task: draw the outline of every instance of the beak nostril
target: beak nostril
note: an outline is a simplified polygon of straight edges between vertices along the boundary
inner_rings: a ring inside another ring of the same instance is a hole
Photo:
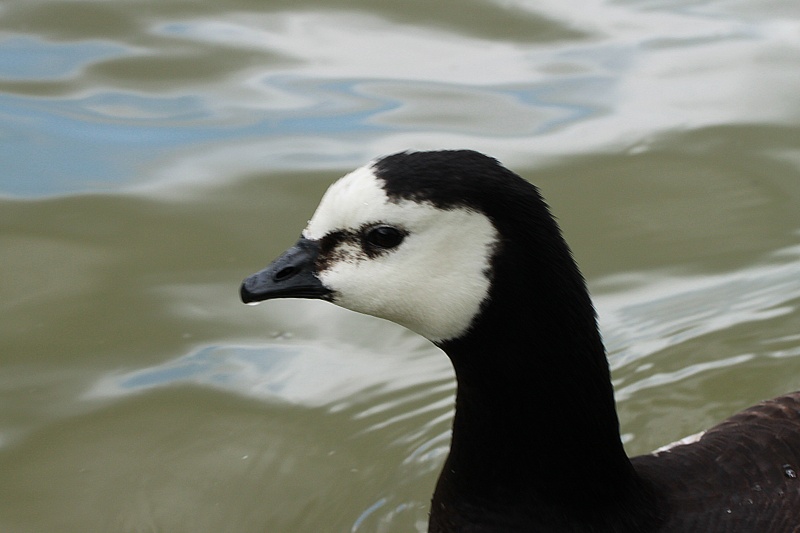
[[[294,266],[288,266],[281,269],[273,275],[273,281],[278,282],[285,280],[292,277],[297,273],[299,269]]]
[[[241,299],[245,303],[254,303],[279,298],[331,299],[331,291],[324,286],[320,279],[316,277],[316,262],[318,251],[318,246],[316,242],[301,238],[294,246],[288,249],[265,268],[245,279],[240,290]]]

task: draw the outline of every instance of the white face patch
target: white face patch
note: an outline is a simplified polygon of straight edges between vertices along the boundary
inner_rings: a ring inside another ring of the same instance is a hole
[[[398,246],[376,254],[366,254],[356,239],[345,239],[323,258],[324,268],[317,274],[323,284],[334,292],[333,302],[348,309],[390,320],[406,327],[435,342],[456,338],[466,332],[488,293],[490,282],[487,276],[497,236],[495,228],[485,215],[469,208],[440,209],[429,203],[408,200],[390,201],[370,166],[364,166],[343,177],[328,189],[302,235],[308,239],[319,240],[336,233],[357,235],[366,228],[381,224],[392,226],[404,232],[406,236]]]

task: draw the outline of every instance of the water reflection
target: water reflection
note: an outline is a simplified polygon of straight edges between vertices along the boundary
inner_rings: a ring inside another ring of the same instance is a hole
[[[586,40],[581,32],[545,20],[526,2],[500,9],[475,1],[488,18],[476,26],[472,19],[425,17],[427,29],[414,31],[396,22],[412,15],[391,10],[373,14],[289,9],[279,3],[246,15],[233,11],[208,17],[186,13],[146,22],[118,5],[74,3],[15,5],[3,15],[9,34],[0,47],[0,90],[7,94],[0,104],[13,143],[4,143],[2,155],[12,166],[0,186],[6,195],[28,196],[111,188],[135,182],[166,153],[232,141],[267,145],[260,165],[283,169],[287,160],[305,159],[309,151],[286,154],[285,138],[297,143],[344,142],[348,166],[400,147],[475,146],[508,161],[530,153],[534,136],[537,155],[575,153],[619,143],[633,143],[671,129],[744,121],[790,121],[799,114],[790,79],[800,55],[796,27],[786,20],[709,17],[700,9],[638,11],[614,5],[594,5],[604,15],[593,21],[606,38]],[[502,39],[488,41],[486,20],[507,18]],[[586,21],[587,13],[557,10],[558,15]],[[45,163],[36,153],[52,153]],[[343,161],[325,158],[328,167]],[[13,30],[28,26],[25,35]]]
[[[756,400],[798,387],[798,356],[800,152],[798,73],[800,40],[796,1],[723,2],[466,0],[455,8],[449,3],[348,0],[185,2],[11,0],[0,7],[0,225],[4,274],[0,351],[4,370],[0,385],[0,530],[20,532],[158,529],[173,531],[423,531],[432,488],[448,444],[453,385],[446,357],[409,333],[304,301],[246,309],[236,301],[238,282],[295,239],[329,181],[377,155],[413,148],[474,148],[490,153],[541,186],[563,226],[596,297],[620,401],[620,416],[630,451],[638,454],[702,429]]]
[[[0,47],[0,72],[4,81],[21,80],[51,80],[62,79],[77,75],[87,65],[119,55],[124,52],[125,48],[112,42],[86,41],[59,43],[46,41],[30,35],[20,35],[5,39]]]
[[[636,363],[662,350],[716,332],[733,329],[740,325],[765,321],[797,312],[796,301],[800,300],[800,247],[792,247],[774,253],[774,262],[722,275],[707,275],[695,278],[676,278],[665,275],[650,280],[621,275],[600,282],[595,286],[601,291],[615,285],[634,287],[641,284],[639,289],[631,288],[595,298],[600,314],[606,342],[612,355],[610,359],[613,368]],[[627,389],[623,387],[618,393],[624,399]]]
[[[366,395],[371,397],[369,406],[357,418],[387,417],[387,413],[406,409],[408,400],[418,400],[419,394],[412,392],[421,385],[426,397],[437,393],[437,383],[446,385],[442,392],[448,396],[452,389],[445,363],[434,374],[423,372],[424,367],[433,368],[421,361],[416,365],[405,354],[397,358],[388,353],[382,354],[362,347],[330,345],[323,339],[322,344],[285,344],[279,337],[268,345],[254,347],[225,345],[202,347],[177,359],[146,368],[104,377],[92,386],[86,394],[87,400],[131,395],[166,386],[199,385],[269,401],[311,406],[327,406],[335,410],[343,410],[343,404]],[[436,410],[447,406],[428,403],[425,409]],[[390,393],[404,391],[402,402]],[[381,421],[375,429],[392,422],[389,418]],[[390,399],[377,403],[380,395],[389,395]],[[404,412],[409,417],[419,414]]]

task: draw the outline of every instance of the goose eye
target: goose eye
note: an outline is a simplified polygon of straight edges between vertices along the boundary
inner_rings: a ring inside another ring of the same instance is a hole
[[[381,225],[370,228],[365,232],[364,237],[366,243],[374,247],[389,249],[396,247],[402,242],[406,234],[405,232],[394,227],[386,225]]]

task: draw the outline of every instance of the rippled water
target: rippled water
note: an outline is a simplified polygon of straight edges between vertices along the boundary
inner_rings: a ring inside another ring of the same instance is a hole
[[[0,266],[0,530],[17,532],[424,531],[428,499],[446,451],[454,386],[448,361],[426,342],[396,326],[317,302],[275,301],[252,310],[237,302],[239,281],[292,243],[331,180],[377,155],[408,148],[473,148],[492,154],[540,186],[558,217],[595,294],[614,377],[624,438],[630,453],[641,453],[694,432],[760,399],[800,387],[800,9],[794,0],[559,2],[464,0],[456,2],[181,2],[10,0],[0,6]]]

